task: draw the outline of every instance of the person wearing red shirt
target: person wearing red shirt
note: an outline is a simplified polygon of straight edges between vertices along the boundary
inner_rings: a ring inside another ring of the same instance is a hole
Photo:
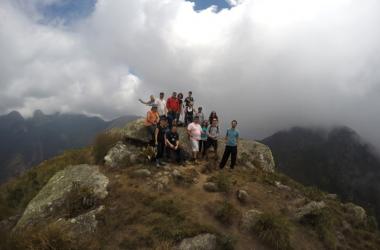
[[[180,107],[176,92],[173,92],[171,97],[167,99],[166,105],[168,112],[167,119],[168,117],[169,128],[171,128],[173,123],[173,121],[175,121],[177,114],[180,110]]]

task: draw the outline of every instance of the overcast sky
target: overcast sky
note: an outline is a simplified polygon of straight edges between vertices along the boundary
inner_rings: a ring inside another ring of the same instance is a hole
[[[241,130],[249,137],[260,139],[278,130],[297,125],[346,125],[355,129],[364,137],[380,147],[380,0],[265,0],[212,0],[192,2],[183,0],[14,0],[0,0],[0,113],[18,110],[24,115],[30,115],[36,108],[48,113],[59,111],[99,115],[108,120],[124,114],[144,115],[146,108],[137,102],[137,98],[147,98],[151,93],[193,90],[198,105],[205,106],[207,113],[215,108],[221,116],[223,125],[232,118],[238,119]]]

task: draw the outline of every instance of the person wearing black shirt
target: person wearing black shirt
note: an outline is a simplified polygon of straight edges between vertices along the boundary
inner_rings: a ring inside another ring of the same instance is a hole
[[[165,165],[161,160],[162,160],[164,153],[166,141],[167,124],[167,120],[166,117],[162,117],[160,120],[159,124],[155,130],[155,144],[157,148],[156,161],[156,166],[159,167]]]
[[[188,97],[185,98],[185,106],[188,107],[189,107],[191,102],[192,103],[194,104],[194,98],[192,96],[192,91],[189,91],[188,93]]]
[[[166,133],[166,145],[167,155],[169,158],[172,157],[173,153],[176,157],[176,160],[178,164],[182,163],[183,159],[182,160],[182,155],[179,143],[179,135],[177,131],[177,127],[175,126],[173,126],[171,130]]]

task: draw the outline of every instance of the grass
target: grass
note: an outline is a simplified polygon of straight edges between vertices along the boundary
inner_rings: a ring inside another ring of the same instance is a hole
[[[311,226],[315,230],[327,249],[336,249],[337,245],[337,241],[334,228],[335,220],[333,213],[327,208],[316,211],[310,213],[305,215],[300,221],[302,225]]]
[[[50,160],[45,161],[36,167],[32,168],[17,178],[11,180],[0,187],[0,220],[16,215],[23,211],[31,199],[33,199],[54,174],[70,165],[87,164],[92,164],[93,162],[90,149],[80,149],[78,150],[70,150],[61,155]]]
[[[232,189],[233,186],[230,178],[226,173],[220,172],[215,175],[208,178],[208,181],[213,182],[217,185],[219,193],[220,192],[229,193],[233,190]]]
[[[290,236],[291,230],[289,222],[284,218],[276,215],[263,213],[259,218],[256,224],[252,228],[253,233],[258,236],[258,238],[268,245],[274,249],[279,250],[288,250],[293,249],[290,243]]]
[[[224,225],[231,225],[234,221],[238,221],[236,219],[240,214],[240,212],[230,203],[226,201],[219,201],[214,204],[214,208],[210,208],[214,210],[214,216],[218,221]]]
[[[1,243],[1,249],[8,250],[23,250],[27,249],[40,250],[57,250],[64,249],[77,250],[96,249],[97,247],[96,242],[91,240],[91,237],[87,236],[81,239],[77,238],[69,232],[67,228],[62,225],[53,223],[53,224],[46,225],[37,227],[32,227],[25,231],[16,233],[8,233],[5,238]]]

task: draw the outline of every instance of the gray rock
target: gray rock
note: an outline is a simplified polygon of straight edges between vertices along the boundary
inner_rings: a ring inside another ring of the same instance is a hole
[[[128,149],[126,145],[122,142],[120,140],[115,146],[111,148],[107,154],[104,159],[107,166],[116,167],[127,167],[125,166],[124,166],[128,160],[131,154]]]
[[[367,221],[367,215],[365,210],[361,207],[352,203],[348,203],[344,205],[344,207],[346,210],[351,216],[352,223],[355,225],[364,225]]]
[[[96,219],[96,215],[103,211],[105,207],[101,206],[98,208],[90,211],[84,214],[82,214],[76,217],[69,220],[65,220],[66,223],[71,223],[70,227],[72,231],[75,235],[79,235],[91,233],[95,232],[98,222]]]
[[[249,196],[247,192],[248,191],[242,190],[238,190],[237,193],[237,198],[240,202],[245,203],[248,201],[249,197]]]
[[[311,213],[322,209],[326,207],[326,205],[324,201],[316,202],[317,201],[313,201],[298,209],[295,215],[296,219],[300,219],[306,215]]]
[[[37,224],[43,222],[45,218],[53,216],[55,212],[54,208],[63,206],[61,205],[66,202],[65,199],[74,186],[74,185],[78,185],[89,188],[92,192],[95,198],[99,199],[103,199],[108,195],[107,188],[109,181],[107,177],[100,172],[98,166],[82,165],[78,165],[76,166],[70,166],[63,170],[56,173],[40,191],[28,204],[22,216],[16,225],[15,230],[26,227],[29,225]]]
[[[275,181],[275,186],[280,189],[285,190],[286,190],[290,191],[291,189],[289,186],[285,185],[278,181]]]
[[[338,199],[338,195],[336,194],[326,194],[326,198],[329,199],[334,200]]]
[[[216,184],[212,182],[206,182],[206,184],[205,182],[203,186],[204,190],[205,190],[209,192],[218,192],[218,188]]]
[[[136,177],[140,177],[143,178],[149,177],[151,176],[151,172],[147,169],[140,169],[133,171],[132,175]]]
[[[262,212],[254,209],[250,209],[252,210],[249,210],[244,213],[243,214],[241,219],[240,226],[243,230],[250,231],[252,227],[256,224],[259,218],[262,214]]]
[[[189,238],[182,240],[177,249],[180,250],[215,250],[217,246],[217,238],[215,235],[211,234],[203,234],[190,238]]]

